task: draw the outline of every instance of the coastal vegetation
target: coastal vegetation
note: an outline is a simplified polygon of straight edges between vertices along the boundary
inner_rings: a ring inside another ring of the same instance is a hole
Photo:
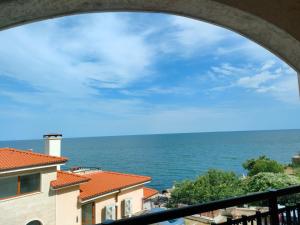
[[[283,173],[284,171],[284,165],[283,165],[278,162],[267,157],[263,155],[264,156],[261,156],[256,159],[250,159],[243,163],[242,165],[244,168],[244,169],[248,171],[248,176],[253,176],[257,174],[262,172],[279,173]]]
[[[182,204],[189,205],[223,199],[251,193],[283,188],[294,185],[300,184],[300,180],[298,176],[290,175],[286,174],[284,168],[286,167],[282,164],[265,156],[261,156],[256,159],[250,159],[243,163],[242,165],[247,172],[247,176],[240,176],[233,172],[213,169],[209,170],[205,173],[194,180],[186,180],[181,182],[175,183],[174,189],[171,193],[171,197],[168,204],[169,207],[177,207]],[[295,196],[283,198],[280,202],[285,203],[295,200]]]
[[[281,173],[280,173],[261,172],[251,177],[248,177],[245,179],[243,181],[244,192],[246,193],[259,192],[268,190],[273,189],[278,189],[290,186],[299,184],[300,182],[298,177]]]
[[[241,186],[242,181],[235,173],[224,171],[211,169],[203,175],[198,177],[194,180],[188,180],[175,184],[175,189],[172,191],[171,196],[170,204],[172,205],[183,204],[190,205],[198,203],[202,203],[230,197],[239,195],[243,193]]]

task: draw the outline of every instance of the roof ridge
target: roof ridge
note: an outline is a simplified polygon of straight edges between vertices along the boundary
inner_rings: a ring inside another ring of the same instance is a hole
[[[87,176],[91,178],[91,180],[85,184],[82,184],[80,187],[81,192],[80,195],[81,200],[85,201],[85,200],[105,194],[110,193],[124,189],[134,187],[138,185],[142,185],[152,180],[152,177],[131,174],[127,174],[111,171],[98,171],[96,172],[87,174]]]
[[[55,189],[59,188],[68,187],[68,186],[77,184],[79,185],[82,183],[87,182],[91,179],[90,178],[83,176],[82,176],[65,171],[57,170],[57,174],[60,174],[60,176],[57,176],[56,180],[52,180],[50,183],[53,188]]]
[[[68,159],[64,157],[51,156],[39,153],[28,151],[30,150],[20,150],[15,148],[11,148],[7,147],[9,148],[0,148],[0,171],[5,171],[19,169],[23,169],[33,167],[41,166],[56,165],[65,163]]]
[[[59,170],[56,172],[61,173],[62,173],[70,175],[75,176],[79,178],[84,178],[89,180],[92,179],[86,176],[77,174],[70,172]]]
[[[159,193],[159,191],[155,189],[147,187],[144,186],[143,189],[144,193],[143,194],[144,197],[142,198],[147,199]]]
[[[14,152],[17,152],[25,154],[40,156],[51,158],[62,159],[68,160],[69,159],[65,157],[53,156],[45,154],[34,152],[28,150],[24,150],[13,148],[7,147],[5,148],[0,148],[0,151],[6,150]]]
[[[112,171],[101,171],[104,172],[113,174],[120,175],[133,177],[144,178],[148,178],[153,179],[149,176],[146,176],[133,174],[123,173]]]

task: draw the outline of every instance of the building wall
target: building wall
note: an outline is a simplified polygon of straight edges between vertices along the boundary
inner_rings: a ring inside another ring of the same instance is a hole
[[[123,204],[122,203],[125,199],[130,198],[132,199],[132,214],[134,214],[139,212],[144,209],[143,208],[143,186],[139,186],[134,188],[122,191],[118,194],[114,194],[100,198],[95,201],[95,222],[97,223],[101,223],[105,221],[105,207],[111,205],[115,204],[116,205],[117,219],[121,219],[122,217],[122,208]]]
[[[151,200],[152,199],[146,199],[148,200],[144,200],[143,205],[143,210],[152,210],[150,209],[154,208],[153,204]]]
[[[72,187],[61,189],[56,191],[56,225],[81,225],[81,206],[79,205],[78,198],[80,193],[78,184],[77,185]]]
[[[122,213],[122,203],[125,199],[130,198],[132,199],[132,214],[134,214],[140,212],[142,209],[143,211],[143,188],[144,187],[140,186],[138,187],[124,191],[120,192],[118,196],[118,206],[119,204],[118,211],[118,219],[121,219]]]
[[[105,221],[105,207],[111,205],[116,204],[116,199],[115,201],[116,195],[117,194],[112,194],[114,195],[111,195],[101,198],[95,202],[95,220],[96,224],[99,223],[101,223]]]
[[[143,202],[143,210],[151,210],[152,208],[156,208],[155,207],[153,200],[160,195],[156,194],[152,196],[147,199],[144,199]]]
[[[56,167],[52,167],[50,168],[42,169],[16,173],[6,174],[1,174],[0,177],[4,177],[24,174],[28,174],[32,173],[41,172],[41,191],[39,192],[30,194],[7,199],[0,200],[0,224],[11,225],[25,225],[29,222],[33,220],[37,220],[41,221],[43,225],[56,225],[55,214],[55,193],[50,190],[50,182],[56,179],[57,176],[56,171]]]

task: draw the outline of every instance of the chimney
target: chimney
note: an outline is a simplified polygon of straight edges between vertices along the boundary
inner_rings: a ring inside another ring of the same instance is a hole
[[[62,134],[46,134],[44,135],[43,135],[45,146],[44,148],[45,154],[52,156],[56,156],[60,157],[61,155],[61,146]]]

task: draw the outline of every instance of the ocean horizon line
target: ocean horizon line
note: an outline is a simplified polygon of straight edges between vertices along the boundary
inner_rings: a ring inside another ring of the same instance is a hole
[[[110,135],[90,136],[83,136],[65,137],[63,136],[64,139],[79,139],[98,138],[107,138],[122,137],[126,137],[147,136],[166,135],[175,135],[194,134],[199,134],[218,133],[224,133],[253,132],[267,132],[286,131],[299,131],[300,129],[300,128],[296,128],[290,129],[286,128],[288,129],[269,129],[249,130],[233,130],[205,131],[185,132],[164,133],[153,133],[133,134],[128,134]],[[0,142],[19,141],[32,141],[41,140],[44,138],[35,138],[33,139],[19,139],[1,140],[0,138]]]

